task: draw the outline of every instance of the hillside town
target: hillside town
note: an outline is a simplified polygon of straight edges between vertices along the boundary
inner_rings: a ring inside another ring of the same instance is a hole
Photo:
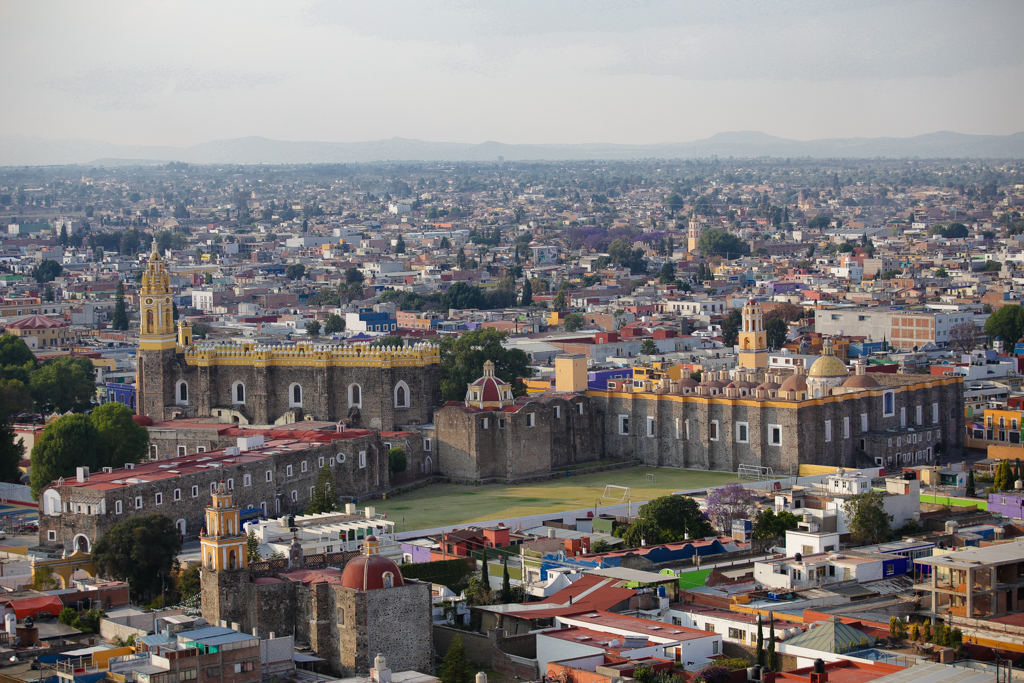
[[[0,455],[4,628],[0,635],[4,682],[119,683],[320,681],[624,683],[1007,682],[1024,679],[1024,308],[1024,163],[1019,161],[759,159],[511,162],[256,166],[165,164],[0,168]]]

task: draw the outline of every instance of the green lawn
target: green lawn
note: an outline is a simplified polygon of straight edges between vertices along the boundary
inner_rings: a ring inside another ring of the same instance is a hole
[[[396,524],[396,531],[424,529],[492,519],[545,514],[584,508],[593,508],[608,484],[630,487],[630,500],[645,501],[681,490],[702,489],[737,481],[736,474],[691,470],[636,467],[581,476],[560,477],[543,482],[520,485],[489,485],[473,486],[449,484],[436,484],[383,500],[366,501]],[[655,474],[655,484],[647,481],[647,473]],[[602,505],[614,505],[616,501],[602,500]]]

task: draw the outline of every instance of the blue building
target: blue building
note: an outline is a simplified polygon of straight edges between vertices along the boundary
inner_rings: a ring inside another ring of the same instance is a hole
[[[136,386],[132,384],[109,382],[105,384],[105,403],[118,402],[128,407],[134,412],[136,409]]]
[[[363,308],[357,313],[347,313],[345,330],[356,332],[374,332],[388,334],[397,331],[397,319],[389,312],[375,312],[369,308]]]

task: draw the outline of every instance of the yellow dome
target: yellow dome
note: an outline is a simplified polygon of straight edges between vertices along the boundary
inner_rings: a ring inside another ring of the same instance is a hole
[[[823,355],[812,364],[807,375],[814,377],[826,377],[845,376],[849,374],[845,364],[833,355]]]

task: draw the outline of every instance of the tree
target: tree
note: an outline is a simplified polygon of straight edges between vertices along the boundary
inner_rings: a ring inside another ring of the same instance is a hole
[[[669,260],[663,265],[659,273],[659,284],[669,284],[675,281],[676,277],[675,267],[673,262]]]
[[[553,300],[552,305],[553,310],[558,311],[564,311],[567,307],[567,301],[565,291],[560,289],[557,293]]]
[[[345,328],[345,319],[339,315],[333,313],[329,315],[324,328],[324,333],[328,335],[343,332]]]
[[[31,473],[30,482],[33,499],[37,499],[40,491],[56,479],[74,475],[76,466],[90,467],[90,471],[96,471],[101,461],[101,441],[98,431],[89,416],[81,414],[64,415],[46,427],[42,435],[33,447],[31,455]]]
[[[758,613],[757,620],[756,658],[756,664],[764,667],[764,641],[761,615]]]
[[[32,276],[37,282],[41,284],[55,280],[62,273],[63,269],[61,265],[55,261],[50,259],[44,259],[32,272]]]
[[[354,267],[348,267],[344,272],[346,284],[360,284],[364,282],[364,277],[361,271]]]
[[[992,492],[1009,491],[1013,490],[1013,474],[1008,460],[1002,460],[998,465],[995,474],[992,488]]]
[[[640,349],[640,353],[644,355],[656,355],[658,352],[658,348],[656,344],[653,339],[647,338],[642,341]]]
[[[154,595],[160,591],[165,577],[170,574],[182,545],[181,533],[169,517],[159,514],[135,517],[113,525],[94,545],[92,559],[101,575],[128,582],[136,598]]]
[[[738,343],[738,336],[742,320],[741,309],[735,308],[721,324],[723,337],[723,344],[727,350]]]
[[[441,305],[443,309],[461,309],[482,308],[484,305],[484,297],[479,287],[475,287],[464,282],[460,281],[451,285],[441,297]]]
[[[512,385],[513,397],[526,395],[526,388],[520,378],[530,378],[533,374],[528,356],[520,349],[507,349],[502,345],[509,333],[493,329],[479,329],[464,333],[457,337],[444,337],[440,344],[440,360],[442,401],[464,400],[467,385],[482,377],[484,362],[488,360],[494,363],[496,376]]]
[[[592,544],[590,551],[591,554],[599,554],[611,551],[613,548],[613,546],[603,539],[600,539]]]
[[[510,581],[510,575],[508,569],[508,554],[504,555],[503,569],[502,590],[501,588],[502,602],[506,604],[512,601],[512,593]]]
[[[947,227],[944,232],[944,237],[951,239],[962,239],[968,237],[969,233],[968,229],[963,223],[954,222]]]
[[[396,241],[394,252],[397,254],[404,254],[406,246],[403,238],[400,234]]]
[[[247,534],[246,546],[247,562],[249,564],[263,560],[262,559],[259,550],[260,545],[259,540],[252,529],[250,529]]]
[[[326,465],[320,469],[310,497],[310,502],[306,509],[306,514],[316,514],[334,511],[338,509],[336,483],[332,474]]]
[[[318,320],[313,320],[306,323],[305,328],[307,335],[311,337],[316,337],[320,335],[321,329],[321,324]]]
[[[404,347],[405,341],[400,335],[387,335],[386,336],[380,337],[376,339],[371,343],[371,347]]]
[[[199,563],[190,563],[187,568],[180,572],[176,579],[176,589],[181,600],[185,600],[198,594],[201,590],[200,567]]]
[[[527,278],[524,282],[521,292],[521,298],[520,305],[523,307],[527,307],[531,305],[533,301],[532,296],[532,282]]]
[[[485,588],[489,589],[489,571],[487,561],[487,549],[485,544],[482,551],[481,566],[481,582]]]
[[[897,616],[891,616],[889,624],[891,636],[901,641],[906,639],[908,634],[907,624]]]
[[[919,641],[921,635],[920,628],[916,622],[912,625],[911,630],[910,636],[913,641]]]
[[[746,518],[749,514],[756,498],[752,491],[739,484],[733,483],[712,490],[707,497],[706,514],[724,535],[730,535],[732,531],[732,524],[734,520]]]
[[[925,621],[924,626],[921,632],[921,636],[924,642],[931,642],[932,638],[931,626],[930,621]]]
[[[388,455],[389,470],[392,476],[405,471],[407,467],[407,459],[405,451],[401,448],[393,448],[389,450]]]
[[[579,314],[573,314],[566,316],[563,321],[563,326],[566,332],[575,332],[583,328],[586,324],[586,320],[584,316]]]
[[[729,669],[714,661],[704,665],[697,673],[694,680],[703,683],[728,683],[731,679]]]
[[[112,328],[116,330],[125,331],[129,329],[129,323],[126,310],[124,284],[119,278],[115,295],[115,308],[113,317],[111,321]]]
[[[472,679],[467,663],[465,649],[461,637],[456,635],[452,640],[439,671],[439,683],[471,683]]]
[[[769,348],[776,349],[780,349],[786,341],[788,333],[788,326],[780,317],[773,317],[765,323],[766,340]]]
[[[974,472],[973,468],[969,470],[967,484],[966,483],[965,493],[966,497],[972,498],[976,496],[976,486]]]
[[[301,264],[293,264],[286,267],[285,276],[292,280],[299,280],[303,278],[305,274],[305,265]]]
[[[101,446],[99,466],[121,468],[126,463],[139,463],[149,454],[149,432],[145,427],[138,424],[133,420],[133,412],[126,406],[117,402],[111,402],[95,408],[90,417],[99,435]]]
[[[36,358],[22,338],[9,334],[0,335],[0,368],[6,368],[9,366],[24,366],[30,363],[33,369],[36,365]]]
[[[956,324],[952,327],[948,334],[948,340],[951,347],[960,354],[967,354],[974,350],[977,343],[977,337],[978,327],[971,321],[967,321]],[[1012,346],[1016,341],[1016,339],[1010,339],[1006,342]]]
[[[844,508],[848,518],[847,527],[852,536],[862,544],[867,545],[880,543],[888,540],[892,534],[891,527],[893,516],[887,513],[884,508],[884,495],[878,491],[870,491],[855,495],[846,500]]]
[[[705,257],[716,255],[728,259],[732,259],[749,254],[750,248],[748,244],[738,237],[726,231],[712,228],[704,231],[698,242],[698,249],[701,255]]]
[[[638,512],[638,520],[624,530],[617,530],[629,548],[639,547],[645,543],[649,545],[682,541],[688,534],[692,539],[715,535],[715,530],[694,499],[689,497],[668,495],[657,498],[642,506]]]
[[[32,586],[35,590],[40,591],[52,590],[60,587],[60,581],[53,571],[52,567],[48,566],[44,566],[35,570],[32,576]]]
[[[47,362],[32,374],[29,386],[32,395],[41,410],[55,410],[62,413],[75,409],[82,409],[90,405],[91,399],[95,392],[94,367],[88,358],[61,357]]]
[[[21,473],[19,465],[24,456],[25,450],[24,440],[17,436],[9,419],[5,415],[0,421],[0,481],[20,483]]]
[[[766,658],[769,669],[773,671],[777,671],[777,662],[775,648],[775,638],[774,615],[771,611],[769,614],[770,624]]]
[[[1007,305],[1001,307],[989,316],[985,324],[985,333],[992,341],[998,337],[1011,346],[1024,335],[1024,308],[1018,305]]]
[[[753,538],[758,539],[764,539],[784,537],[786,531],[798,529],[799,518],[789,511],[783,511],[776,514],[771,508],[758,512],[753,525]]]

